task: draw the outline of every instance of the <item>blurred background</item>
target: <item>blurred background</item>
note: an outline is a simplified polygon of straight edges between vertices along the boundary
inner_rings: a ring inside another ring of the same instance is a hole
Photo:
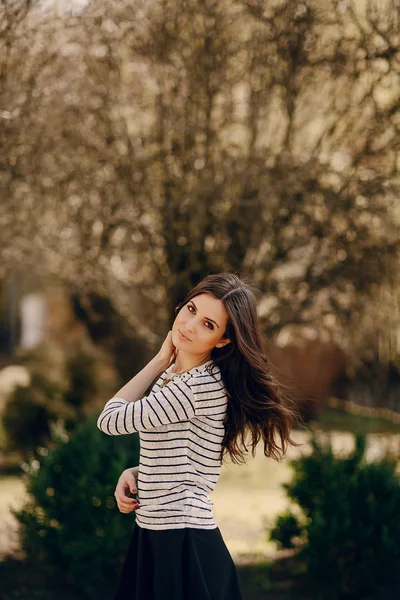
[[[262,445],[245,465],[225,464],[213,498],[216,519],[240,573],[245,600],[304,598],[398,598],[400,565],[400,262],[400,2],[396,0],[0,0],[0,570],[4,600],[110,598],[135,519],[119,513],[112,495],[121,470],[138,464],[138,435],[110,439],[96,429],[96,418],[107,400],[156,354],[174,317],[174,308],[192,286],[209,273],[229,271],[250,275],[260,290],[259,313],[271,361],[293,389],[305,424],[292,435],[302,446],[290,449],[281,464],[264,457]]]

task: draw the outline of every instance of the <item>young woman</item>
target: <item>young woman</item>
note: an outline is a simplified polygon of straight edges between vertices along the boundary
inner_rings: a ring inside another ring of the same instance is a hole
[[[257,443],[262,437],[265,456],[279,460],[284,456],[288,444],[297,445],[290,437],[290,431],[298,416],[297,411],[286,402],[271,372],[271,367],[264,351],[257,313],[256,289],[245,280],[230,272],[208,276],[192,289],[176,310],[176,318],[158,354],[107,402],[96,424],[107,435],[120,435],[140,432],[140,466],[122,472],[114,495],[122,513],[136,511],[136,521],[114,600],[237,600],[242,599],[235,566],[214,519],[210,494],[215,489],[224,456],[229,455],[234,462],[242,463],[249,442],[254,456]],[[156,378],[149,395],[143,395]],[[137,499],[129,498],[130,492],[137,493]]]

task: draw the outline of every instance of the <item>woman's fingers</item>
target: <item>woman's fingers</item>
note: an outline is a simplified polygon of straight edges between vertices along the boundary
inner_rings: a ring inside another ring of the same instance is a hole
[[[128,496],[129,492],[129,488],[124,488],[120,489],[122,488],[118,486],[117,487],[114,494],[118,501],[122,504],[131,505],[133,500],[136,500]]]
[[[137,504],[137,503],[136,499],[124,497],[119,496],[117,493],[114,493],[119,508],[124,507],[122,508],[130,509],[133,505]]]
[[[167,335],[159,351],[159,355],[162,359],[163,363],[168,367],[171,363],[174,358],[176,353],[176,349],[172,341],[172,330],[170,330]]]
[[[123,471],[120,477],[117,484],[117,489],[119,488],[122,493],[126,489],[128,494],[130,490],[134,494],[137,490],[137,484],[136,479],[130,469]]]
[[[129,493],[136,493],[137,489],[136,480],[133,474],[129,472],[128,473],[124,472],[119,479],[116,487],[116,491],[120,497],[126,496],[127,498]]]
[[[131,512],[132,510],[136,510],[140,506],[137,501],[136,499],[126,497],[126,496],[121,497],[115,491],[114,495],[116,499],[118,507],[121,512]]]
[[[139,507],[137,500],[128,496],[130,492],[134,493],[137,492],[137,487],[136,480],[134,476],[130,470],[125,470],[118,481],[114,494],[120,512],[127,513],[131,512]]]
[[[136,503],[131,506],[127,507],[123,505],[118,505],[119,510],[123,513],[126,514],[130,513],[139,508],[139,505]],[[118,504],[118,502],[116,503]]]

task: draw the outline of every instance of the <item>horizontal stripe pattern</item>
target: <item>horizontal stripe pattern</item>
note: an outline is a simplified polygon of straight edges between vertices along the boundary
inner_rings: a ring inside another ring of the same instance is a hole
[[[159,376],[149,394],[136,402],[128,402],[120,397],[113,397],[106,404],[97,421],[97,426],[108,435],[124,435],[138,432],[140,439],[139,477],[137,482],[140,507],[136,512],[137,523],[144,528],[155,529],[167,529],[189,527],[212,529],[217,527],[212,510],[213,503],[208,496],[215,488],[221,469],[220,455],[224,433],[224,420],[228,399],[219,367],[211,360],[184,373],[174,375],[171,381],[162,386],[165,379],[171,377],[172,365]]]

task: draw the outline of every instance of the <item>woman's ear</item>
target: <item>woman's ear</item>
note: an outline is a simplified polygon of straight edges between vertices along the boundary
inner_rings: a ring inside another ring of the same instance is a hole
[[[221,348],[230,343],[230,339],[228,338],[224,338],[221,340],[216,345],[217,348]]]

